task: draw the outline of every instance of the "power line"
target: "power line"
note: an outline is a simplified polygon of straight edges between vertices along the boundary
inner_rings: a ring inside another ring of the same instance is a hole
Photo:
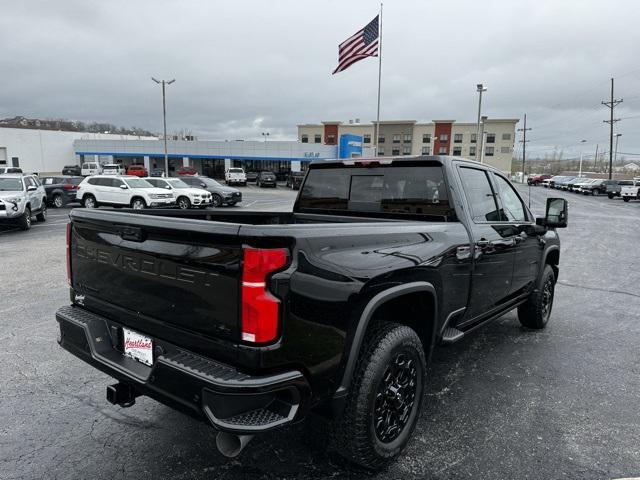
[[[614,135],[613,131],[614,125],[617,122],[621,119],[614,119],[614,107],[623,102],[623,99],[614,99],[614,78],[611,78],[611,92],[610,101],[607,102],[603,101],[601,103],[606,106],[610,109],[610,120],[604,120],[604,123],[608,123],[610,126],[610,138],[609,161],[609,179],[612,179],[613,153],[613,139]]]

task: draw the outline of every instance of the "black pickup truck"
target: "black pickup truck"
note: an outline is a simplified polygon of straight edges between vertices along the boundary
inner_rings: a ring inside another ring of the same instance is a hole
[[[362,466],[377,469],[401,453],[415,427],[424,395],[426,367],[435,345],[455,342],[479,327],[515,308],[524,327],[543,329],[550,316],[561,248],[555,228],[567,226],[567,205],[564,199],[548,199],[545,218],[535,219],[506,177],[489,166],[447,156],[324,161],[311,164],[292,212],[143,210],[139,211],[73,209],[67,235],[67,265],[71,304],[57,310],[61,347],[119,381],[107,388],[107,399],[116,405],[131,406],[143,394],[209,423],[219,430],[216,445],[227,456],[236,456],[253,436],[300,421],[310,415],[327,420],[331,448]]]

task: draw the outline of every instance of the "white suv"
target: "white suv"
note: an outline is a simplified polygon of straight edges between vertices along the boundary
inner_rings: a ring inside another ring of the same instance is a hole
[[[102,169],[102,174],[105,175],[123,175],[127,174],[125,169],[122,165],[116,164],[105,164]]]
[[[46,220],[47,213],[46,208],[46,193],[44,188],[37,177],[32,175],[12,174],[0,175],[0,224],[5,221],[15,223],[23,230],[31,229],[32,215],[36,215],[37,220],[41,222]]]
[[[87,208],[96,208],[101,205],[120,206],[129,206],[134,209],[141,209],[149,207],[171,207],[175,205],[175,197],[173,193],[167,190],[155,187],[145,180],[135,176],[98,175],[86,178],[78,187],[76,198],[80,200],[83,206]]]
[[[225,173],[225,181],[227,185],[238,184],[245,186],[247,185],[247,180],[245,172],[242,168],[229,168]]]
[[[182,209],[187,209],[191,207],[197,207],[204,208],[212,204],[212,194],[204,189],[194,188],[184,182],[178,178],[171,178],[167,179],[159,178],[145,178],[145,180],[154,186],[160,188],[173,192],[175,196],[177,206]]]

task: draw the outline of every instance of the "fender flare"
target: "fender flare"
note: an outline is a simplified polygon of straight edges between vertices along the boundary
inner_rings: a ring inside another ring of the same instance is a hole
[[[547,263],[547,259],[550,253],[554,251],[558,251],[558,255],[560,253],[560,249],[559,245],[552,245],[546,249],[545,250],[543,254],[542,261],[542,265],[544,265]],[[543,269],[542,267],[541,270]]]
[[[364,338],[371,319],[376,310],[382,305],[388,301],[403,295],[418,292],[425,292],[429,293],[433,296],[434,306],[433,312],[434,316],[433,321],[436,321],[438,309],[436,289],[430,282],[418,281],[392,287],[382,291],[374,296],[366,305],[360,317],[353,340],[349,348],[349,353],[340,384],[334,396],[336,398],[345,396],[351,383],[355,367]],[[433,328],[432,337],[428,345],[432,345],[436,334],[436,328]]]

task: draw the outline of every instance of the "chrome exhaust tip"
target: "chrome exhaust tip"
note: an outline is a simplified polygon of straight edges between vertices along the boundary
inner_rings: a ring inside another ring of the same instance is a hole
[[[220,453],[226,457],[231,458],[237,457],[251,440],[255,436],[251,435],[237,435],[225,432],[219,432],[216,437],[216,446]]]

